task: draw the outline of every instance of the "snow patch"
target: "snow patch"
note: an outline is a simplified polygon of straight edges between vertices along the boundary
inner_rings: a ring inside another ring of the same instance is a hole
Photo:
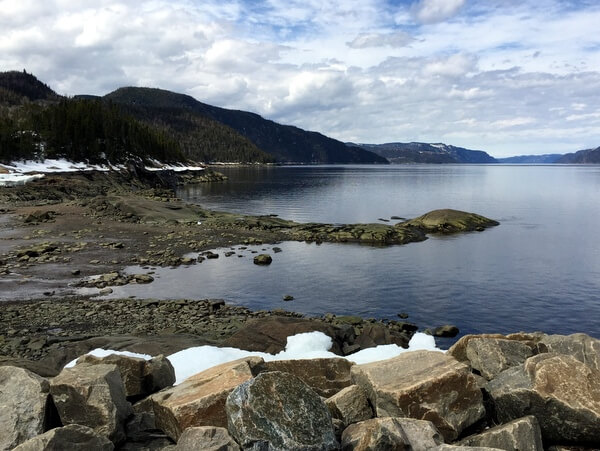
[[[107,350],[100,348],[96,348],[83,355],[91,355],[100,358],[106,357],[110,355],[121,355],[123,356],[140,358],[146,360],[151,360],[152,356],[145,354],[143,354],[126,351]],[[65,368],[69,368],[74,367],[81,356],[65,365]]]
[[[35,179],[43,178],[45,174],[38,174],[28,175],[22,174],[8,173],[6,174],[0,174],[0,186],[11,186],[24,184]]]
[[[147,166],[144,168],[149,171],[157,171],[170,170],[175,172],[194,171],[202,171],[206,169],[204,167],[194,166],[183,166],[167,165],[163,165],[159,167],[155,167]]]
[[[307,332],[288,337],[286,349],[275,355],[259,352],[252,352],[230,347],[222,348],[211,346],[202,346],[189,348],[172,354],[167,357],[175,369],[176,380],[175,385],[179,384],[189,377],[215,366],[246,357],[257,356],[267,361],[312,359],[321,358],[341,358],[328,350],[332,347],[332,338],[321,332]],[[444,352],[437,348],[433,337],[422,333],[417,332],[410,340],[408,350],[394,344],[379,346],[362,350],[349,356],[343,357],[357,364],[363,364],[393,358],[405,352],[420,350],[426,350]],[[152,356],[124,351],[115,351],[100,349],[95,349],[89,353],[98,357],[116,354],[142,358],[149,360]],[[66,367],[71,367],[76,364],[77,359],[68,363]]]

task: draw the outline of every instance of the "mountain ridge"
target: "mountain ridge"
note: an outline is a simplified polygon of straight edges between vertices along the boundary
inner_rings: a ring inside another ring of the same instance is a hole
[[[474,164],[497,163],[496,159],[485,152],[480,150],[473,150],[442,143],[432,143],[412,142],[408,143],[398,142],[392,142],[380,144],[366,144],[346,143],[350,147],[358,147],[368,150],[388,159],[393,164],[407,164],[411,163],[428,164],[460,164],[469,163]]]

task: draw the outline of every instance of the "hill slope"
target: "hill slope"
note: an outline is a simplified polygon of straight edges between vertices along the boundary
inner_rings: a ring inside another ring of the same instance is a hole
[[[498,163],[511,164],[547,164],[554,163],[564,155],[561,154],[544,154],[540,155],[524,155],[509,157],[501,158],[497,158]]]
[[[268,153],[281,162],[314,163],[387,163],[386,159],[361,148],[348,148],[344,143],[327,137],[319,133],[306,131],[293,126],[282,125],[263,118],[257,114],[249,112],[225,109],[202,103],[189,96],[158,89],[129,87],[119,89],[105,96],[106,100],[128,106],[134,115],[147,114],[146,120],[169,123],[169,117],[181,117],[198,122],[209,120],[215,121],[234,130],[252,142],[254,146]]]
[[[40,81],[33,75],[26,72],[10,71],[6,72],[0,72],[0,104],[19,105],[27,101],[52,100],[56,100],[60,97],[50,88],[45,84]]]
[[[432,144],[416,142],[407,143],[393,142],[395,143],[375,144],[359,144],[349,143],[348,147],[357,147],[374,152],[381,156],[386,158],[393,164],[420,163],[495,163],[498,161],[485,152],[478,150],[472,150],[445,144],[437,143]]]
[[[569,153],[564,155],[556,161],[556,163],[567,164],[600,164],[600,147],[596,147],[598,148],[581,150],[574,153]]]

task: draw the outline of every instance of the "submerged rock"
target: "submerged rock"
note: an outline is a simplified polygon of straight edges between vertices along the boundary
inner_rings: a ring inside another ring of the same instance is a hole
[[[261,265],[268,265],[272,263],[272,257],[268,254],[258,254],[260,255],[255,256],[253,260],[254,264]]]
[[[499,225],[499,222],[477,214],[451,209],[443,209],[431,211],[423,215],[398,225],[402,227],[409,226],[417,227],[422,229],[427,233],[452,233],[470,231],[474,231],[480,228],[485,228]]]
[[[320,451],[335,450],[339,447],[335,435],[329,410],[319,396],[298,378],[290,374],[279,372],[269,372],[260,374],[255,378],[240,385],[228,396],[226,404],[229,430],[243,449],[270,450],[291,450],[296,449]]]

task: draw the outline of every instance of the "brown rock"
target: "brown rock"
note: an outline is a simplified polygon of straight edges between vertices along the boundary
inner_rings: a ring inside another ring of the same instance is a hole
[[[81,451],[112,451],[114,447],[113,443],[107,438],[97,433],[89,427],[76,424],[73,424],[53,429],[43,434],[39,435],[16,447],[13,451],[51,451],[58,450]]]
[[[459,361],[465,363],[469,362],[466,352],[467,345],[471,339],[480,339],[484,338],[499,339],[503,339],[521,342],[534,349],[536,348],[537,344],[544,335],[540,333],[517,333],[508,335],[496,334],[466,335],[460,338],[446,353]]]
[[[253,377],[252,368],[264,361],[259,357],[249,357],[213,367],[187,379],[179,385],[166,389],[151,396],[155,417],[156,426],[170,436],[173,440],[177,441],[184,430],[189,427],[200,426],[210,426],[227,427],[227,416],[225,410],[225,401],[230,392],[239,385]]]
[[[490,338],[473,338],[467,342],[466,350],[466,354],[471,367],[479,372],[485,379],[490,380],[506,369],[523,363],[525,360],[533,355],[531,347],[519,341],[513,340]]]
[[[80,364],[70,368],[66,368],[57,376],[51,380],[50,391],[63,425],[78,424],[90,427],[98,434],[108,437],[113,443],[117,443],[125,439],[124,424],[125,419],[133,412],[130,403],[126,401],[125,390],[117,365],[101,364],[94,365]]]
[[[227,429],[219,427],[203,426],[205,427],[192,427],[185,430],[179,440],[175,449],[177,451],[195,451],[199,450],[208,451],[239,451],[240,448],[230,435]]]
[[[256,366],[254,370],[256,374],[273,371],[279,371],[293,374],[298,377],[321,396],[326,398],[353,384],[350,372],[353,363],[341,358],[320,358],[318,359],[290,360],[286,360],[266,362]]]
[[[248,321],[242,328],[229,338],[223,342],[223,346],[235,347],[243,350],[264,352],[275,354],[284,350],[287,343],[287,337],[306,332],[320,331],[332,338],[334,342],[331,352],[342,355],[341,347],[336,341],[336,331],[331,325],[318,321],[299,318],[275,317],[267,317]]]
[[[474,435],[461,440],[460,444],[467,446],[476,446],[497,448],[507,450],[532,451],[544,451],[539,424],[534,416],[527,416],[492,428],[487,430],[480,434]]]
[[[495,405],[497,417],[503,423],[530,414],[536,417],[540,425],[544,441],[549,443],[592,444],[600,447],[600,372],[590,367],[570,356],[546,353],[529,358],[523,365],[506,370],[487,384],[486,388]]]
[[[407,417],[432,421],[447,441],[454,440],[462,430],[480,420],[485,413],[481,391],[468,367],[455,359],[440,352],[416,351],[402,354],[392,359],[361,365],[356,365],[351,369],[353,378],[365,391],[378,417]]]
[[[334,418],[341,420],[345,426],[373,418],[373,412],[363,389],[357,385],[352,385],[344,389],[327,399],[325,402]]]
[[[49,393],[49,385],[47,380],[25,369],[3,365],[0,369],[0,450],[11,449],[33,437],[44,432],[47,415],[47,405]]]
[[[401,418],[389,417],[385,418],[376,418],[349,425],[342,434],[342,450],[355,451],[401,450],[433,450],[443,443],[441,436],[433,424],[429,421]]]
[[[584,363],[594,369],[600,370],[600,340],[581,333],[566,336],[562,335],[549,335],[542,338],[538,344],[538,347],[541,352],[548,352],[569,355]]]
[[[364,349],[380,345],[391,344],[396,344],[399,346],[406,348],[408,347],[409,338],[407,335],[391,330],[384,326],[379,324],[368,324],[363,329],[359,336],[355,339],[354,343],[359,345],[360,349]]]

